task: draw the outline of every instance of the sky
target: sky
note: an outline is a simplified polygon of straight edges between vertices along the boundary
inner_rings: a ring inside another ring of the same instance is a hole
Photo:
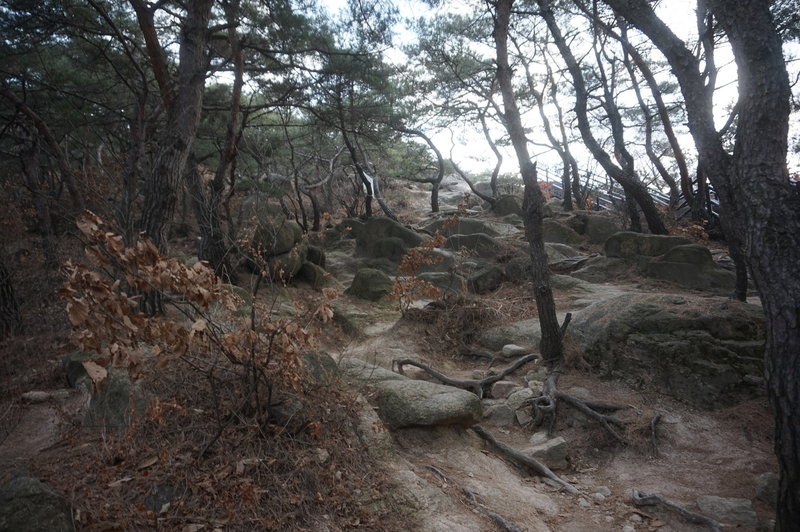
[[[496,160],[484,138],[479,124],[470,124],[455,130],[429,130],[435,143],[444,154],[452,153],[453,159],[464,169],[475,173],[491,171]],[[718,69],[717,92],[715,96],[715,112],[718,128],[727,119],[728,111],[737,99],[736,70],[731,51],[723,47],[715,53]],[[660,3],[659,14],[675,33],[684,40],[694,40],[696,35],[695,8],[696,0],[672,0]],[[402,18],[415,18],[437,12],[418,0],[394,0]],[[386,60],[400,62],[407,60],[398,47],[412,43],[415,35],[401,23],[396,29],[395,44],[398,48],[387,51]],[[538,159],[540,168],[552,167],[556,171],[560,171],[560,160],[555,153],[532,144],[531,149],[532,155]],[[504,156],[503,173],[517,173],[519,168],[511,147],[500,148]],[[332,14],[347,8],[347,0],[318,0]],[[790,141],[800,142],[800,116],[793,116]],[[680,141],[685,150],[693,152],[693,143],[685,127],[677,126],[683,130]],[[800,171],[800,154],[790,154],[790,171]],[[456,0],[445,0],[437,10],[452,10],[462,4]],[[795,43],[784,50],[787,56],[800,57],[800,45]],[[581,158],[592,159],[577,141],[572,148],[582,153]],[[539,115],[525,117],[527,123],[534,126],[540,123]],[[494,139],[503,136],[504,132],[501,126],[495,125],[493,132]],[[790,71],[800,71],[800,62],[795,61],[790,64]],[[571,107],[572,103],[565,100],[563,104],[565,108]],[[794,88],[796,96],[800,89]],[[534,142],[544,140],[533,138]]]

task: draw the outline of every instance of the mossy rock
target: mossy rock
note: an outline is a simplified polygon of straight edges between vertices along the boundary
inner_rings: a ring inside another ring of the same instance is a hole
[[[456,223],[452,224],[446,219],[437,219],[422,228],[427,232],[433,234],[437,231],[446,237],[455,234],[469,234],[482,233],[494,237],[500,234],[492,226],[492,222],[474,218],[460,218]]]
[[[480,257],[489,258],[495,257],[503,249],[503,245],[497,240],[488,235],[480,233],[465,235],[453,235],[447,238],[444,246],[448,249],[452,249],[457,251],[463,248],[473,251]]]
[[[327,275],[325,270],[313,263],[306,261],[302,265],[296,276],[298,280],[304,281],[309,283],[314,290],[321,290],[327,282]]]
[[[485,294],[493,291],[500,287],[505,278],[503,270],[495,264],[489,263],[480,263],[477,268],[470,272],[467,278],[467,284],[471,292],[478,294]]]
[[[547,218],[543,220],[542,228],[543,232],[543,238],[545,242],[557,243],[573,245],[581,243],[582,239],[580,235],[571,228],[551,218]]]
[[[764,390],[753,385],[750,377],[763,374],[763,356],[766,337],[766,321],[760,307],[722,298],[668,295],[624,294],[592,305],[576,313],[567,332],[586,362],[606,376],[623,380],[634,386],[666,393],[683,402],[705,408],[727,406],[760,394]]]
[[[0,531],[7,532],[72,532],[76,529],[73,524],[72,508],[70,502],[64,497],[36,478],[26,477],[17,477],[0,486]]]
[[[345,292],[349,295],[371,301],[377,301],[390,293],[392,288],[393,281],[387,274],[380,270],[369,268],[362,268],[357,271],[351,285]]]
[[[498,198],[492,207],[492,211],[496,216],[501,217],[513,214],[520,216],[522,215],[522,198],[515,195],[503,195]]]
[[[302,229],[297,222],[283,218],[272,218],[274,219],[261,220],[255,230],[251,239],[251,245],[254,251],[259,252],[265,257],[269,257],[283,254],[289,252],[302,238]]]
[[[607,239],[604,245],[604,252],[607,257],[614,258],[635,258],[640,256],[649,257],[654,257],[663,255],[676,246],[688,245],[693,243],[688,239],[683,237],[668,235],[656,235],[631,232],[620,232],[612,235]]]

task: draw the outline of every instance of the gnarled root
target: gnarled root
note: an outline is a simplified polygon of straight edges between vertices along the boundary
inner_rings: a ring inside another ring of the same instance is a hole
[[[510,366],[506,368],[496,375],[492,375],[482,379],[458,379],[450,377],[434,369],[429,365],[409,359],[393,360],[392,369],[398,373],[403,374],[403,367],[407,365],[417,367],[423,370],[427,373],[445,384],[470,391],[476,394],[480,398],[488,396],[491,386],[515,371],[521,366],[538,358],[537,354],[529,354],[519,359]]]
[[[546,415],[555,415],[559,400],[576,409],[586,416],[599,422],[613,438],[624,445],[625,439],[611,426],[624,427],[625,423],[617,417],[600,412],[600,410],[613,411],[625,408],[625,406],[601,402],[585,401],[576,397],[558,390],[557,385],[559,372],[557,368],[549,374],[541,395],[527,400],[519,408],[527,406],[533,407],[532,418],[535,426],[541,425]]]

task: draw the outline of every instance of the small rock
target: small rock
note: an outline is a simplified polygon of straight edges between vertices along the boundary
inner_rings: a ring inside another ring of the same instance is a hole
[[[593,493],[592,496],[594,499],[601,502],[605,500],[606,498],[606,496],[601,493]]]
[[[515,418],[514,412],[505,404],[499,405],[492,405],[483,412],[486,420],[498,426],[506,426],[510,425],[514,422]]]
[[[549,438],[547,431],[540,431],[535,433],[531,436],[529,440],[531,444],[536,445],[546,442]]]
[[[526,400],[531,398],[535,396],[532,390],[528,388],[523,388],[515,392],[514,392],[508,396],[507,403],[511,409],[516,411]]]
[[[701,512],[725,524],[732,525],[738,525],[746,527],[755,527],[758,523],[758,518],[749,499],[739,498],[726,498],[714,496],[702,496],[697,498],[697,504]]]
[[[319,464],[323,464],[327,462],[330,456],[330,452],[323,448],[316,448],[315,451],[316,459]]]
[[[557,437],[524,450],[523,453],[533,457],[543,462],[552,469],[566,469],[568,465],[566,460],[568,447],[566,440],[562,437]]]
[[[522,410],[518,410],[514,412],[517,421],[520,426],[525,426],[532,421],[533,421],[533,417],[526,411]]]
[[[491,388],[491,396],[495,398],[506,398],[514,391],[520,388],[520,386],[512,381],[499,381],[493,384]]]
[[[528,383],[528,388],[532,390],[536,396],[541,395],[544,389],[544,382],[537,380],[529,380]]]
[[[607,497],[611,495],[612,493],[610,489],[606,486],[600,486],[595,489],[595,493],[599,493]]]
[[[592,506],[592,504],[586,499],[582,497],[578,499],[578,502],[579,506],[583,508],[588,508]]]
[[[42,403],[47,401],[51,398],[51,394],[47,392],[43,391],[29,391],[22,394],[21,399],[26,402],[33,404]]]
[[[634,523],[640,523],[644,520],[643,519],[638,513],[634,513],[630,516],[629,516],[628,520]]]
[[[502,347],[502,355],[506,357],[522,356],[530,353],[531,351],[530,349],[525,347],[519,346],[515,344],[508,344]]]
[[[776,473],[769,472],[757,476],[757,494],[758,498],[769,504],[773,507],[777,506],[778,495],[779,477]]]
[[[532,370],[527,373],[525,377],[526,381],[530,382],[531,381],[544,381],[547,377],[547,370],[543,368],[536,370]]]
[[[636,532],[636,528],[630,525],[626,525],[622,527],[622,532]]]

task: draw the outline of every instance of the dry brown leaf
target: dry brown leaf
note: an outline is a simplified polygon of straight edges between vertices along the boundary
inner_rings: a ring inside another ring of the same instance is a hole
[[[108,371],[102,366],[91,360],[82,361],[82,364],[92,382],[95,389],[99,389],[100,385],[104,382],[108,375]]]

